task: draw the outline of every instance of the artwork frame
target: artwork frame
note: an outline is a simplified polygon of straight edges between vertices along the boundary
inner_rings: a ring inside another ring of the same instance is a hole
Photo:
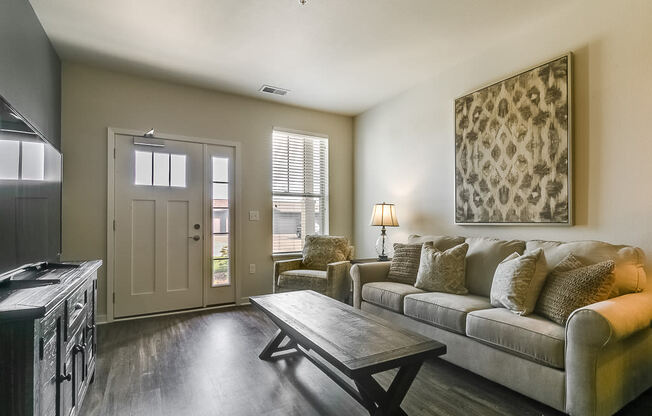
[[[459,225],[506,225],[573,226],[573,121],[572,113],[573,83],[573,54],[569,52],[513,74],[458,97],[453,102],[454,118],[454,165],[455,169],[454,204],[454,224]]]

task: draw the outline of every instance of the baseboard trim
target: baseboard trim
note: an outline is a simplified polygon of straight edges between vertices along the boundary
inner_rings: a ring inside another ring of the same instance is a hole
[[[249,305],[251,304],[248,296],[246,297],[242,297],[238,303],[239,307],[241,304],[242,306]]]
[[[107,320],[107,315],[105,314],[99,314],[97,315],[96,316],[96,324],[98,325],[102,325],[108,323]]]

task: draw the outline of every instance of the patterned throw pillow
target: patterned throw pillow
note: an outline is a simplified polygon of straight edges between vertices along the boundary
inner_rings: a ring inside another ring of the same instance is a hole
[[[424,243],[421,253],[420,263],[415,286],[419,289],[434,292],[440,292],[464,295],[468,293],[465,283],[465,260],[469,246],[466,242],[442,252],[437,249],[430,243]]]
[[[528,315],[534,311],[536,302],[544,284],[547,272],[547,266],[543,250],[538,249],[531,252],[527,252],[522,255],[515,253],[509,256],[499,264],[495,272],[491,288],[490,299],[492,305],[496,307],[504,307],[520,315]]]
[[[391,263],[388,275],[388,280],[411,285],[414,285],[419,267],[422,245],[422,243],[412,244],[393,243],[394,253]]]
[[[568,318],[573,311],[579,308],[608,299],[609,294],[615,283],[613,273],[615,266],[614,260],[610,260],[587,266],[578,261],[573,255],[569,254],[549,275],[536,307],[537,313],[561,325],[565,325]],[[573,268],[579,264],[580,268]]]
[[[347,260],[350,250],[348,239],[340,236],[331,236],[307,235],[305,241],[303,252],[303,266],[308,269],[321,270],[326,270],[328,264],[341,261]]]

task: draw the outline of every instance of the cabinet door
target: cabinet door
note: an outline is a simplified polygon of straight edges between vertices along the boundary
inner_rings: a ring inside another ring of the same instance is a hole
[[[73,412],[75,408],[76,394],[74,386],[74,382],[73,359],[72,355],[68,355],[63,364],[63,374],[66,375],[70,374],[71,376],[70,380],[63,380],[61,383],[61,394],[62,416],[70,416]]]

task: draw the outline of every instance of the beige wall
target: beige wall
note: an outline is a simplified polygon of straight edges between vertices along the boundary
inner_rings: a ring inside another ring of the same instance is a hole
[[[450,63],[442,56],[442,62],[449,67],[431,80],[373,108],[355,118],[355,243],[359,255],[372,255],[379,230],[368,225],[372,204],[382,200],[397,203],[397,215],[402,227],[388,231],[395,241],[404,241],[409,233],[438,233],[509,238],[570,240],[579,239],[595,239],[639,245],[652,259],[652,132],[652,2],[647,0],[609,1],[570,1],[567,6],[549,19],[532,21],[527,30],[506,36],[504,44],[484,45],[480,36],[474,57],[464,62]],[[568,52],[575,53],[574,99],[575,135],[574,153],[575,227],[534,227],[454,226],[454,162],[453,99],[520,70]]]
[[[330,234],[351,236],[353,224],[352,186],[353,181],[352,142],[352,118],[309,110],[112,72],[72,63],[64,63],[62,78],[62,130],[64,161],[63,211],[63,256],[67,259],[106,259],[107,150],[107,127],[146,130],[154,126],[159,132],[196,137],[238,141],[242,144],[242,202],[237,212],[242,218],[242,254],[237,260],[242,297],[270,292],[272,288],[272,266],[271,141],[272,129],[276,126],[328,135],[330,158]],[[106,280],[103,266],[99,281],[99,314],[106,314]],[[249,222],[246,213],[250,210],[260,210],[260,222]],[[257,263],[257,274],[248,273],[250,263]]]

